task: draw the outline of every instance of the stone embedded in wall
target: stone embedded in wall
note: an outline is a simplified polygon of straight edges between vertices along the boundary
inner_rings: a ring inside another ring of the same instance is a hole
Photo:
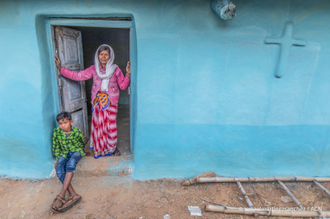
[[[268,44],[278,44],[280,47],[279,57],[278,58],[275,71],[275,75],[278,79],[279,78],[284,74],[284,72],[289,55],[291,46],[293,45],[296,46],[304,46],[308,43],[304,40],[294,39],[292,37],[293,29],[293,25],[291,22],[287,22],[285,28],[281,37],[275,37],[273,38],[269,37],[265,39],[265,43]]]
[[[214,12],[221,18],[224,20],[228,20],[234,18],[236,15],[236,7],[231,1],[227,0],[211,0],[211,7]]]

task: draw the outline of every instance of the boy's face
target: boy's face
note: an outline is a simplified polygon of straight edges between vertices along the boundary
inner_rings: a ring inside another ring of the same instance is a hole
[[[70,132],[71,130],[71,126],[73,122],[73,120],[70,120],[66,118],[63,120],[59,120],[58,122],[60,129],[64,131],[65,132]]]

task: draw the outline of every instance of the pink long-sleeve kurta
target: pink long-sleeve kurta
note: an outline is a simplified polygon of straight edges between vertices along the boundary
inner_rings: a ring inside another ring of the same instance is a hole
[[[67,69],[62,67],[61,70],[61,75],[67,78],[77,81],[82,81],[87,80],[91,78],[93,78],[93,83],[91,95],[91,102],[93,105],[93,101],[96,96],[96,94],[100,89],[102,81],[102,79],[98,76],[94,65],[93,65],[88,68],[84,70],[77,73],[78,72],[71,71]],[[130,80],[130,78],[124,76],[122,72],[119,68],[116,68],[114,73],[113,74],[110,78],[108,88],[108,93],[111,103],[115,105],[118,104],[119,98],[119,91],[118,84],[121,90],[126,90],[129,84]]]

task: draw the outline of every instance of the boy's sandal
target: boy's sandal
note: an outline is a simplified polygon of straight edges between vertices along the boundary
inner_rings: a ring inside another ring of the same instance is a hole
[[[71,195],[66,202],[67,203],[63,205],[63,207],[58,209],[58,212],[64,212],[71,208],[73,206],[81,200],[81,196],[79,196],[75,201],[74,199]]]
[[[55,214],[60,213],[60,211],[59,213],[56,209],[55,211],[52,207],[50,208],[51,212]]]
[[[61,208],[66,202],[64,198],[58,195],[57,195],[52,204],[50,210],[54,213],[58,213],[59,208]],[[61,203],[56,203],[56,200],[59,200],[60,202]]]

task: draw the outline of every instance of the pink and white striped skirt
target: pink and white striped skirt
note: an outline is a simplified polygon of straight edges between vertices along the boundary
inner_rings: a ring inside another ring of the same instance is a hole
[[[118,106],[110,104],[107,108],[103,110],[100,102],[93,107],[93,110],[91,128],[90,149],[94,151],[94,158],[96,159],[100,157],[112,155],[116,150],[117,140],[117,130],[116,119],[118,110]]]

